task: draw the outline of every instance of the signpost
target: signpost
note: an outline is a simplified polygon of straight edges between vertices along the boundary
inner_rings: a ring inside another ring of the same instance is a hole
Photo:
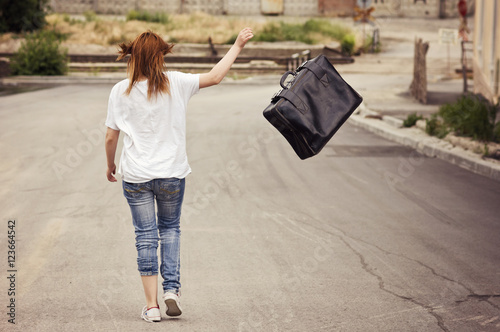
[[[458,3],[458,9],[460,16],[459,34],[463,41],[468,41],[468,34],[470,31],[467,25],[467,16],[466,18],[467,12],[467,5],[466,0],[460,0]]]
[[[456,29],[446,29],[442,28],[444,29],[439,29],[439,44],[446,44],[447,46],[448,67],[448,71],[449,75],[451,73],[450,56],[450,46],[451,44],[456,45],[458,42],[458,30]]]
[[[371,0],[357,0],[357,6],[354,8],[355,12],[353,19],[355,22],[359,22],[363,24],[363,45],[365,42],[366,37],[365,28],[365,24],[368,23],[374,25],[375,18],[371,15],[375,8],[371,6]],[[375,41],[372,41],[372,46]]]

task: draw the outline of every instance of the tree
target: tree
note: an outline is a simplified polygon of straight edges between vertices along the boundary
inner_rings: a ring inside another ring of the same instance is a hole
[[[46,23],[45,16],[47,7],[47,0],[0,0],[0,32],[16,32],[33,31],[42,28]]]

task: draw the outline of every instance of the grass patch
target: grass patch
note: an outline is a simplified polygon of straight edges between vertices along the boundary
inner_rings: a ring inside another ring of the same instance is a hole
[[[119,44],[123,42],[127,42],[127,37],[123,34],[122,34],[118,36],[116,35],[111,35],[108,39],[108,44],[111,45]]]
[[[213,16],[204,13],[178,14],[154,13],[131,11],[127,16],[127,21],[121,21],[104,16],[98,16],[91,12],[87,12],[85,20],[77,20],[66,14],[53,14],[47,16],[47,21],[52,28],[69,35],[67,42],[74,44],[94,44],[108,46],[122,40],[132,40],[141,33],[147,30],[151,30],[159,34],[167,41],[178,43],[207,43],[208,37],[212,38],[214,44],[234,43],[240,30],[247,26],[252,27],[255,35],[251,42],[256,41],[297,41],[310,44],[319,43],[327,44],[333,41],[341,41],[346,35],[354,33],[349,27],[324,19],[310,19],[302,23],[268,22],[241,17],[227,17]]]
[[[127,15],[126,18],[127,21],[135,20],[155,23],[168,24],[170,21],[169,15],[167,13],[163,12],[156,12],[152,13],[148,11],[140,10],[142,11],[130,10]]]
[[[93,22],[98,20],[98,18],[97,14],[93,11],[89,10],[91,11],[85,11],[83,14],[84,17],[86,22]]]
[[[418,120],[422,120],[423,118],[423,116],[419,115],[416,114],[418,113],[411,113],[413,114],[409,114],[405,120],[403,122],[403,126],[408,128],[414,126]]]
[[[352,33],[352,30],[348,27],[344,25],[337,23],[331,23],[330,21],[317,19],[311,19],[306,21],[304,25],[304,29],[309,33],[314,32],[320,33],[321,35],[329,37],[337,41],[341,41],[345,35]]]
[[[373,36],[366,36],[363,44],[362,49],[364,53],[380,53],[381,51],[381,45],[380,41],[378,42],[374,45],[373,40]]]
[[[287,23],[282,21],[278,22],[269,22],[261,29],[255,33],[254,41],[278,42],[281,41],[296,41],[311,44],[333,40],[340,41],[347,35],[352,33],[350,28],[339,24],[333,24],[326,20],[315,19],[311,19],[303,23]]]
[[[304,29],[302,24],[297,24],[281,22],[269,22],[264,26],[262,30],[256,33],[254,37],[254,41],[274,42],[285,41],[296,41],[303,42],[307,44],[313,44],[314,41],[308,34]]]
[[[62,18],[63,22],[65,22],[71,25],[79,23],[80,21],[74,18],[73,18],[68,14],[62,14]]]

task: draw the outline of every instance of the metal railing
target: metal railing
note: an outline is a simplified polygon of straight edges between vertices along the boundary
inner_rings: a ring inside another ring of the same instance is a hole
[[[288,71],[292,71],[296,69],[303,63],[311,59],[311,52],[312,51],[308,50],[301,51],[303,52],[293,54],[287,61],[287,69]]]

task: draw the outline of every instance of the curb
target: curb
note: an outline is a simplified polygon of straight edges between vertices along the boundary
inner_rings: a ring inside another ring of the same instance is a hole
[[[84,74],[80,75],[50,76],[15,76],[0,78],[0,85],[10,86],[25,85],[45,85],[49,86],[71,84],[115,84],[122,80],[127,78],[126,73],[109,73],[102,75],[93,76]],[[277,90],[279,86],[278,82],[282,75],[280,75],[273,73],[269,73],[265,75],[254,76],[258,79],[256,79],[252,76],[246,77],[243,79],[236,79],[229,77],[225,77],[222,82],[222,84],[246,84],[250,83],[255,84],[262,84],[262,82],[271,83],[276,83]]]
[[[6,85],[33,84],[52,85],[75,84],[115,84],[126,77],[125,72],[119,76],[109,76],[105,77],[93,76],[16,76],[0,78],[0,85]]]
[[[419,129],[413,128],[395,128],[388,123],[377,119],[369,119],[358,113],[351,116],[349,120],[352,124],[365,129],[382,137],[408,147],[412,148],[426,156],[431,157],[435,157],[473,172],[490,178],[495,180],[500,181],[500,164],[496,164],[482,159],[474,153],[467,151],[460,147],[454,147],[452,144],[438,138],[429,136]],[[367,110],[362,107],[360,112],[366,114]],[[368,114],[373,112],[368,110]]]

